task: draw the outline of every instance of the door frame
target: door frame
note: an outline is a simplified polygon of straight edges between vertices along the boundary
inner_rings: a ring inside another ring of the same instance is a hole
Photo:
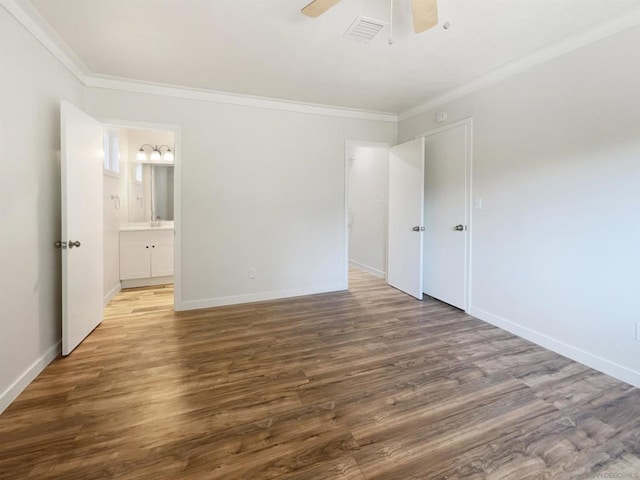
[[[349,207],[348,203],[349,193],[349,173],[350,161],[349,152],[351,148],[361,146],[379,147],[389,149],[392,145],[391,143],[370,141],[353,139],[345,139],[344,154],[344,197],[343,201],[344,211],[344,288],[348,290],[349,282],[349,232],[348,228],[349,218],[348,211]],[[387,214],[387,219],[385,231],[385,239],[388,232],[388,195],[386,204]],[[385,282],[388,273],[385,270]]]
[[[181,252],[181,185],[182,155],[181,132],[182,128],[181,125],[144,122],[114,119],[97,119],[106,128],[133,128],[164,131],[174,133],[174,310],[181,310],[182,300],[182,276],[181,257],[179,253]]]
[[[415,135],[415,139],[432,136],[460,126],[465,126],[466,137],[465,154],[465,225],[467,225],[467,230],[465,233],[465,278],[464,311],[468,313],[471,305],[472,291],[472,254],[473,232],[473,117],[468,117],[461,120],[453,122],[429,131]]]

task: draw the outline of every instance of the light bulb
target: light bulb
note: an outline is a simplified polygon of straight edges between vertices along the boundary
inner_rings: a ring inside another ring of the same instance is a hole
[[[147,161],[147,156],[143,149],[141,147],[136,156],[136,161],[140,162],[144,162]]]
[[[173,162],[174,160],[174,156],[173,152],[169,149],[165,152],[164,157],[164,161],[169,162]]]
[[[150,156],[150,160],[153,161],[158,161],[161,159],[161,155],[159,150],[155,149],[154,149]]]

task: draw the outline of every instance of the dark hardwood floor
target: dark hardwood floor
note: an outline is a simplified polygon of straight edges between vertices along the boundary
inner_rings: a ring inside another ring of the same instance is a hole
[[[356,270],[351,276],[351,291],[174,314],[171,287],[128,290],[118,295],[107,308],[105,321],[71,356],[55,360],[0,417],[0,479],[268,479],[333,480],[487,479],[498,480],[640,478],[640,391],[470,317],[453,308],[433,300],[417,301]]]

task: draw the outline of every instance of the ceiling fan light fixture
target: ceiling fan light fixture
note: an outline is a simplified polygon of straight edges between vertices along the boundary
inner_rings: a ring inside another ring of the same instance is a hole
[[[421,33],[438,25],[439,19],[438,4],[446,0],[411,0],[413,16],[414,33]],[[321,15],[341,1],[339,0],[313,0],[300,11],[306,16],[315,18]],[[363,31],[359,31],[352,35],[351,32],[354,28],[353,23],[345,35],[348,39],[349,38],[367,43],[370,43],[382,27],[372,33],[370,30],[371,26],[363,25]],[[392,33],[393,19],[394,1],[390,0],[390,23],[384,22],[383,26],[387,24],[390,25],[390,31],[389,44],[393,44],[393,37]],[[447,21],[442,27],[446,30],[450,26]],[[358,17],[355,23],[362,17]]]

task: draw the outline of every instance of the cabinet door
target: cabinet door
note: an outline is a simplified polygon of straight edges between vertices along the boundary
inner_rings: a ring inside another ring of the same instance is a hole
[[[151,232],[151,277],[170,276],[174,275],[174,234],[173,230],[157,230]]]
[[[130,232],[120,232],[120,280],[126,280],[144,278],[149,278],[151,273],[150,260],[151,262],[150,245],[150,236],[148,231],[132,231]]]

